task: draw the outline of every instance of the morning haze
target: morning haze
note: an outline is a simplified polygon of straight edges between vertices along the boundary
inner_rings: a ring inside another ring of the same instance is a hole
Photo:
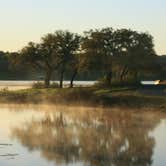
[[[99,166],[165,166],[166,160],[166,87],[166,25],[165,21],[166,11],[166,0],[160,0],[0,0],[0,18],[1,22],[0,33],[0,166]]]
[[[111,27],[118,28],[129,28],[134,29],[140,31],[147,31],[154,36],[155,48],[158,54],[165,54],[166,50],[165,44],[166,42],[166,35],[165,31],[166,27],[165,19],[166,9],[165,11],[166,4],[165,0],[140,0],[138,1],[128,0],[123,1],[121,0],[76,0],[20,0],[7,0],[3,1],[0,1],[0,18],[1,22],[0,41],[0,50],[16,51],[19,50],[30,41],[39,41],[41,36],[46,33],[61,29],[69,30],[75,32],[82,33],[83,31],[95,28]]]

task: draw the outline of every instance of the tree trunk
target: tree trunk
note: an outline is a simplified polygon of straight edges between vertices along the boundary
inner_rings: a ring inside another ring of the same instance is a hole
[[[71,78],[70,84],[70,88],[73,88],[73,83],[76,76],[78,72],[79,71],[75,70]]]
[[[64,70],[61,71],[60,80],[60,88],[63,88],[63,82],[64,74]]]
[[[137,82],[138,80],[138,71],[135,71],[134,74],[134,78],[135,80],[133,81]]]
[[[46,72],[45,79],[45,86],[47,89],[50,85],[50,81],[52,76],[52,71],[51,70],[47,70]]]
[[[106,78],[106,83],[107,85],[111,85],[112,79],[112,71],[111,71],[107,73]]]
[[[126,66],[125,66],[122,71],[120,75],[120,82],[123,82],[124,78],[128,71]]]

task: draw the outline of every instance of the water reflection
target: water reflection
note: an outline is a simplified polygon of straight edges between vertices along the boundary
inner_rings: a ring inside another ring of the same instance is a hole
[[[160,121],[160,117],[147,111],[142,115],[136,111],[102,110],[82,110],[76,109],[70,110],[66,110],[58,111],[46,112],[44,117],[39,119],[34,119],[30,122],[23,123],[20,127],[14,128],[12,132],[13,137],[18,139],[29,151],[39,150],[44,158],[50,161],[54,161],[55,164],[68,164],[80,162],[84,165],[105,166],[109,165],[122,166],[145,166],[152,165],[153,161],[152,157],[155,144],[155,140],[151,133]]]

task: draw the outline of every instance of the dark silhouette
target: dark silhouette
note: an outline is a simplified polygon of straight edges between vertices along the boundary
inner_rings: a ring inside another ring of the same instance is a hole
[[[56,79],[59,79],[59,85],[62,89],[63,85],[64,78],[70,78],[70,87],[73,88],[73,83],[76,77],[82,75],[83,80],[87,74],[97,73],[98,77],[104,81],[106,86],[110,86],[114,82],[122,84],[123,83],[135,83],[139,82],[141,78],[149,78],[162,77],[160,73],[165,73],[165,61],[164,64],[162,58],[156,55],[154,48],[153,38],[150,34],[146,33],[139,32],[128,29],[121,29],[103,28],[105,29],[92,30],[85,32],[83,36],[78,35],[67,31],[57,31],[54,33],[45,35],[42,39],[40,43],[35,43],[31,42],[18,53],[8,53],[8,59],[12,65],[28,67],[28,69],[33,68],[35,69],[36,73],[44,73],[45,87],[50,87],[50,81],[56,74]]]

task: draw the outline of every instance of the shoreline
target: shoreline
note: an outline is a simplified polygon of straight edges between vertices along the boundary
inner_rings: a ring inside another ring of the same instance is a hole
[[[123,108],[134,108],[159,109],[165,111],[166,109],[166,96],[151,96],[140,93],[138,89],[134,88],[129,88],[125,87],[121,88],[106,89],[106,88],[101,89],[92,87],[86,88],[81,87],[77,88],[70,88],[58,89],[60,88],[54,89],[35,89],[31,88],[31,89],[18,90],[14,91],[6,90],[1,90],[0,93],[0,103],[5,104],[52,104],[77,105],[103,107],[116,108],[114,107]]]

